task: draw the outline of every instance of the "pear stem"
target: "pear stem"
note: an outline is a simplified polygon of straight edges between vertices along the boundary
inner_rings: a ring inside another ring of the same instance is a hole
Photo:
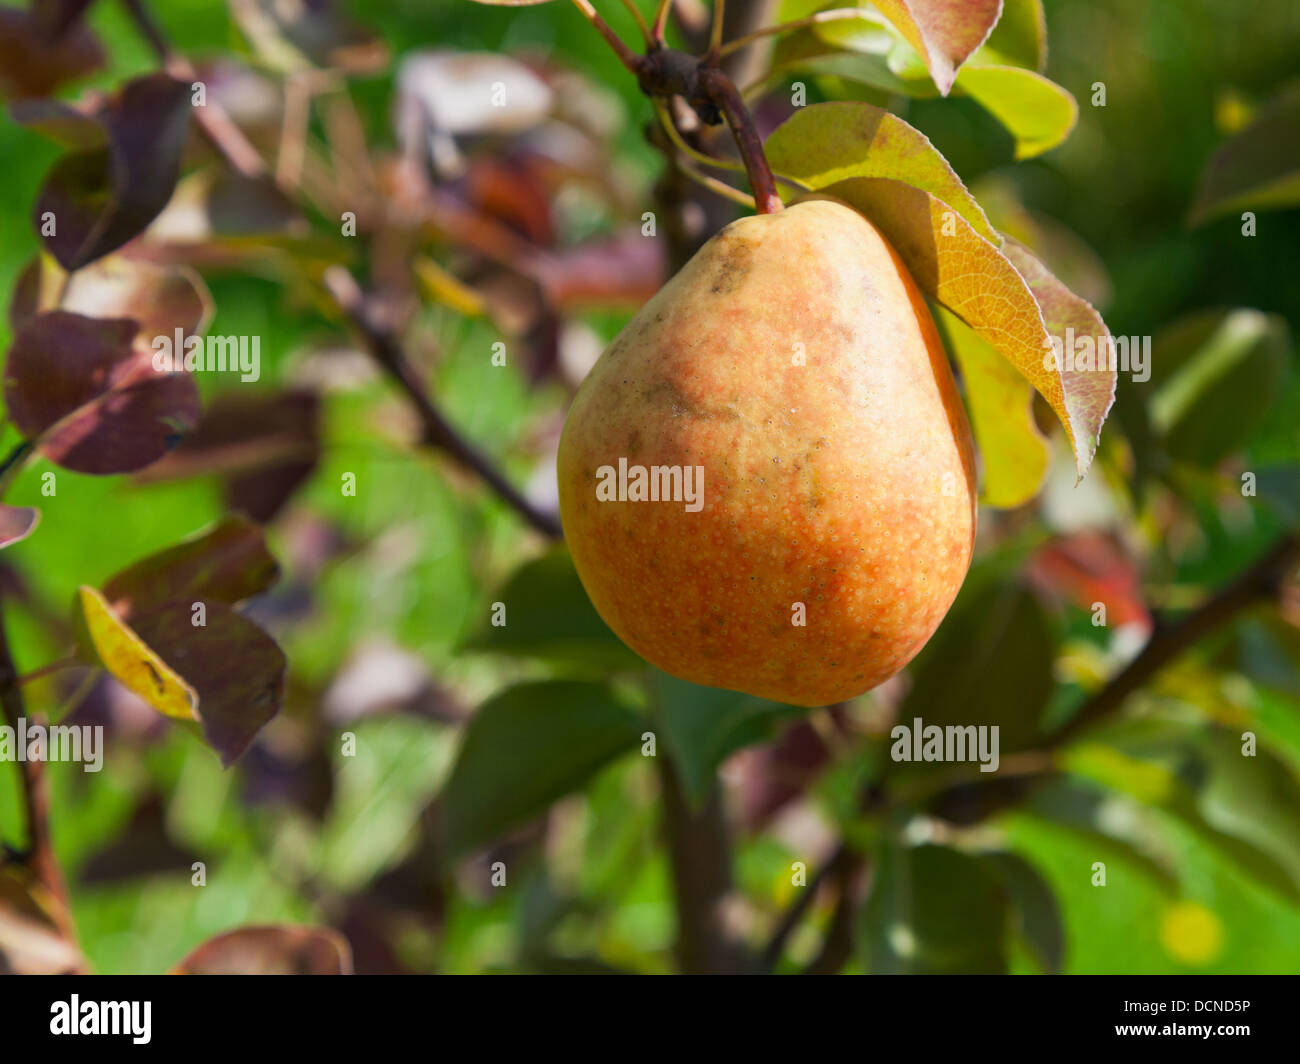
[[[735,85],[726,73],[715,67],[706,67],[699,72],[700,85],[710,100],[722,111],[733,134],[743,161],[759,214],[775,214],[784,208],[777,190],[775,180],[764,153],[761,139],[751,117]]]

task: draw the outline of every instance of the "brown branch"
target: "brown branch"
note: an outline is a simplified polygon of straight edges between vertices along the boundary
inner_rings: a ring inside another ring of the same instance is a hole
[[[626,68],[635,75],[639,69],[641,57],[632,52],[598,13],[588,0],[572,0],[575,5],[604,38]]]
[[[67,891],[53,848],[49,820],[49,793],[44,761],[28,757],[20,765],[20,793],[27,833],[24,849],[14,851],[15,856],[33,873],[52,899],[51,915],[63,936],[70,942],[75,942],[75,930],[72,926]],[[19,683],[19,675],[10,650],[2,614],[0,614],[0,700],[7,725],[18,732],[26,715],[24,700]],[[44,723],[38,717],[34,722],[38,724]]]
[[[749,113],[735,85],[726,73],[715,67],[706,67],[700,71],[699,78],[701,86],[708,97],[723,113],[732,132],[745,166],[759,214],[773,214],[783,209],[772,172],[764,154],[761,139]]]
[[[487,458],[461,437],[432,401],[422,380],[407,358],[398,339],[376,313],[372,301],[368,299],[346,267],[338,265],[326,269],[323,280],[326,288],[365,342],[375,360],[401,388],[415,408],[423,427],[423,444],[438,449],[478,476],[535,529],[551,539],[563,538],[560,526],[555,516],[540,510],[522,495]]]
[[[749,964],[742,947],[727,926],[725,908],[733,889],[729,844],[720,791],[715,780],[706,799],[698,809],[692,807],[682,785],[678,771],[669,756],[657,756],[664,812],[664,832],[670,859],[677,921],[677,951],[680,968],[684,974],[734,974],[746,971]]]

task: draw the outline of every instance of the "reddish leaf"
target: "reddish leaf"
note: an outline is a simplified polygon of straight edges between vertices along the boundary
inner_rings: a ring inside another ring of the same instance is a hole
[[[161,373],[154,369],[150,353],[132,348],[137,323],[121,319],[98,320],[60,311],[30,317],[18,333],[11,348],[4,378],[4,393],[10,419],[49,459],[73,471],[95,474],[125,473],[153,463],[199,420],[199,402],[196,384],[188,375]]]
[[[197,712],[206,742],[219,753],[223,766],[230,766],[248,747],[258,730],[274,716],[283,701],[287,662],[279,644],[254,623],[221,601],[210,599],[171,602],[133,620],[132,627],[138,636],[196,691],[198,697]],[[201,602],[205,614],[203,626],[194,626],[195,609]]]
[[[40,514],[37,509],[29,507],[17,507],[6,505],[0,505],[0,548],[6,547],[27,537],[39,522]]]
[[[1002,10],[1002,0],[876,0],[876,7],[895,27],[924,60],[934,82],[944,96],[950,91],[958,70],[969,56],[987,39]]]
[[[239,514],[224,519],[211,531],[141,560],[115,575],[104,585],[103,592],[121,618],[128,620],[173,601],[211,599],[231,604],[264,591],[278,578],[278,565],[267,549],[262,529]]]
[[[1053,541],[1042,548],[1031,562],[1029,573],[1035,583],[1053,596],[1065,599],[1083,610],[1092,611],[1098,602],[1107,607],[1107,625],[1117,627],[1136,623],[1149,629],[1151,618],[1142,595],[1141,576],[1133,559],[1113,538],[1094,532],[1084,532]]]
[[[172,974],[189,975],[245,974],[320,975],[352,974],[351,950],[346,940],[333,929],[282,926],[243,927],[215,936],[196,948],[173,969]]]
[[[217,397],[205,412],[197,428],[173,451],[144,474],[146,480],[164,480],[215,474],[225,478],[227,507],[247,514],[257,522],[267,523],[315,468],[319,454],[319,401],[312,391],[289,391],[273,395],[227,392]]]
[[[91,74],[103,66],[105,55],[97,39],[87,26],[78,25],[66,34],[50,35],[43,23],[50,20],[37,13],[6,7],[0,9],[0,94],[13,99],[47,96],[65,82]],[[43,0],[52,6],[54,0]]]
[[[175,187],[191,111],[189,86],[164,74],[153,74],[131,81],[94,116],[103,130],[103,144],[63,156],[47,175],[33,213],[35,228],[42,233],[47,247],[65,269],[74,270],[118,248],[144,230],[166,205]],[[54,215],[55,233],[46,237],[42,228],[47,214]]]

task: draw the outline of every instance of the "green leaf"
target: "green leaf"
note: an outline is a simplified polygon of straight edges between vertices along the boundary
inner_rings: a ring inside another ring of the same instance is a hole
[[[580,582],[567,550],[558,548],[519,567],[494,598],[505,605],[505,624],[498,626],[487,623],[465,643],[465,648],[592,666],[596,668],[641,668],[643,661],[621,642],[597,614]]]
[[[765,153],[773,170],[817,190],[850,178],[893,178],[922,189],[958,212],[981,237],[998,245],[1002,241],[980,207],[941,154],[922,133],[884,109],[860,102],[831,102],[800,108],[770,135],[765,144]]]
[[[1024,504],[1037,493],[1046,474],[1050,453],[1047,439],[1039,431],[1032,414],[1033,388],[993,347],[944,307],[936,307],[936,321],[945,337],[947,349],[958,362],[974,434],[982,464],[980,503],[998,508],[1011,508]]]
[[[1047,782],[1033,794],[1022,812],[1025,816],[1045,821],[1054,834],[1071,836],[1088,844],[1100,860],[1111,862],[1111,855],[1142,870],[1145,876],[1165,893],[1172,895],[1179,886],[1177,861],[1164,832],[1156,821],[1150,808],[1125,795],[1109,793],[1077,777],[1061,776]]]
[[[1205,312],[1181,320],[1154,340],[1151,363],[1160,368],[1157,388],[1150,402],[1151,421],[1170,456],[1207,467],[1212,465],[1247,443],[1265,411],[1276,401],[1284,381],[1291,343],[1288,326],[1284,318],[1251,309]],[[1251,410],[1251,418],[1241,417],[1242,410]]]
[[[1071,443],[1080,478],[1089,468],[1115,388],[1115,370],[1053,357],[1071,337],[1063,327],[1071,326],[1075,350],[1085,341],[1094,352],[1108,349],[1109,334],[1094,310],[1059,283],[1033,255],[1009,240],[1006,254],[977,233],[964,218],[928,192],[889,178],[852,178],[819,190],[845,201],[874,223],[897,251],[921,290],[955,313],[1008,360],[1042,394],[1064,426]]]
[[[911,726],[918,716],[924,726],[998,726],[999,755],[1036,746],[1044,735],[1042,717],[1054,685],[1051,672],[1056,648],[1051,625],[1034,595],[1014,581],[998,581],[985,586],[968,582],[939,630],[911,665],[913,684],[899,714],[899,722]],[[890,761],[891,772],[926,771],[934,765]]]
[[[522,683],[497,695],[484,704],[470,722],[450,778],[440,799],[448,850],[455,855],[488,843],[544,811],[553,801],[583,787],[596,771],[636,746],[646,722],[602,684],[572,681]]]
[[[1005,946],[1012,920],[1008,892],[990,862],[943,846],[932,845],[904,848],[890,841],[877,852],[872,893],[862,913],[857,941],[862,963],[870,974],[1003,974],[1007,969]]]
[[[794,34],[781,41],[774,53],[768,77],[772,79],[795,73],[802,73],[814,76],[840,78],[888,93],[896,93],[918,98],[934,98],[938,93],[928,79],[904,80],[892,71],[886,59],[879,55],[836,50],[809,32],[804,36]]]
[[[1065,934],[1063,920],[1055,894],[1038,870],[1021,856],[1007,852],[984,854],[984,859],[990,863],[1007,890],[1012,902],[1014,924],[1017,935],[1026,943],[1045,973],[1058,974],[1064,962]]]
[[[985,43],[968,61],[966,69],[979,65],[996,65],[1021,67],[1042,72],[1046,62],[1046,22],[1041,0],[1004,0],[1002,14]]]
[[[1215,805],[1216,799],[1205,800],[1183,777],[1189,773],[1208,777],[1208,768],[1187,741],[1181,748],[1166,749],[1159,760],[1149,760],[1097,743],[1086,743],[1069,750],[1064,759],[1068,771],[1160,810],[1208,848],[1218,851],[1244,875],[1294,904],[1300,903],[1300,882],[1294,853],[1280,856],[1275,846],[1260,846],[1257,832],[1242,833],[1240,820]]]
[[[1300,782],[1284,762],[1265,749],[1258,748],[1252,756],[1243,755],[1240,736],[1216,730],[1203,747],[1210,778],[1198,792],[1198,809],[1212,827],[1246,841],[1271,856],[1289,872],[1292,883],[1300,889]]]
[[[745,746],[770,739],[779,725],[809,711],[722,689],[704,687],[681,680],[658,670],[651,670],[650,686],[657,720],[665,732],[664,739],[677,767],[689,800],[698,804],[708,793],[718,766],[731,754]]]
[[[1016,159],[1030,158],[1056,147],[1066,139],[1077,121],[1078,108],[1073,96],[1065,89],[1034,71],[1012,66],[967,66],[956,80],[957,89],[972,98],[995,117],[1012,135],[1016,141],[1015,154]]]
[[[1191,216],[1191,224],[1198,225],[1217,216],[1250,208],[1284,208],[1300,204],[1300,82],[1293,85],[1259,111],[1250,125],[1221,145],[1212,156],[1203,174]]]

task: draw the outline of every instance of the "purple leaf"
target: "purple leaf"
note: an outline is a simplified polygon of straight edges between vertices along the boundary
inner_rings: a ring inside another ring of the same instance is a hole
[[[126,473],[154,463],[186,432],[197,423],[200,411],[197,387],[189,375],[157,372],[149,352],[131,346],[138,325],[126,319],[95,319],[57,310],[28,319],[15,337],[4,374],[4,394],[11,421],[47,458],[72,471],[94,474]]]

